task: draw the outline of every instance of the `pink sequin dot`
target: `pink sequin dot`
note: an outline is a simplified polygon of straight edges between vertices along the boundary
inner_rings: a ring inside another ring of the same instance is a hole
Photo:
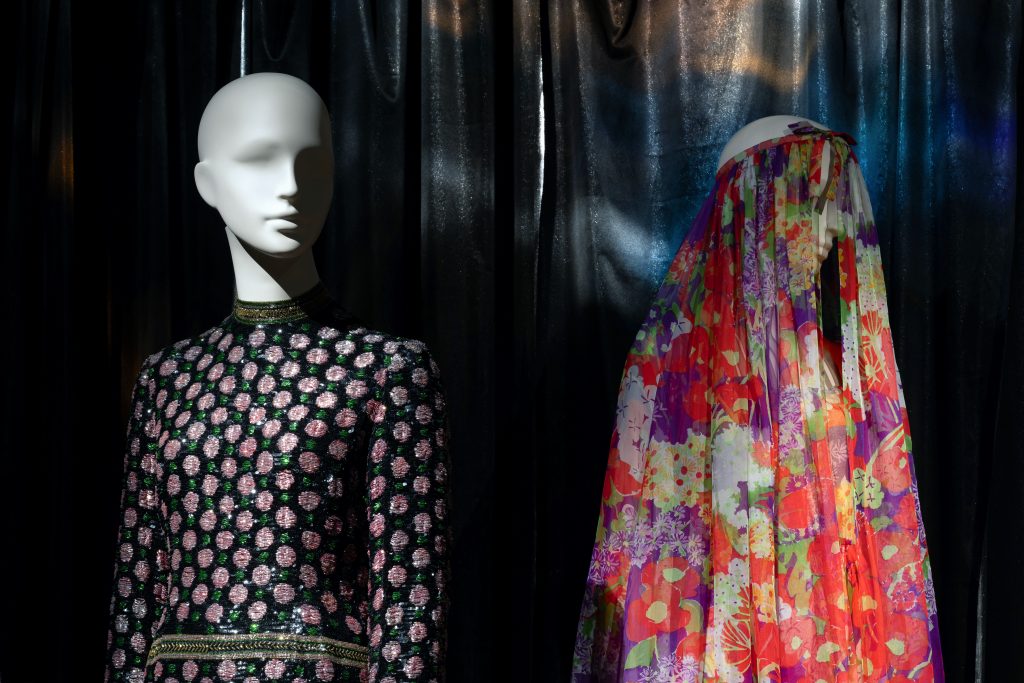
[[[297,384],[300,390],[305,393],[314,393],[319,387],[319,380],[315,377],[304,377],[299,380]]]
[[[396,495],[391,498],[389,509],[392,514],[404,514],[408,509],[408,501],[406,497],[402,495]]]
[[[232,561],[237,568],[245,568],[251,560],[251,554],[249,550],[245,548],[240,548],[236,550],[232,556]]]
[[[378,549],[372,558],[371,567],[373,571],[378,572],[384,567],[386,559],[385,551],[382,549]]]
[[[186,660],[182,666],[183,676],[186,681],[191,681],[195,678],[199,671],[199,667],[197,662],[193,660]]]
[[[315,452],[305,451],[299,455],[299,466],[304,472],[311,473],[316,472],[319,466],[319,457]]]
[[[239,478],[238,487],[239,492],[244,495],[251,495],[255,490],[255,479],[253,475],[248,473]]]
[[[208,567],[212,563],[214,558],[212,549],[204,548],[198,552],[197,557],[198,563],[200,567]]]
[[[409,634],[411,642],[419,642],[426,638],[428,632],[426,626],[421,622],[414,622],[409,630]]]
[[[295,596],[295,591],[293,587],[287,584],[281,583],[274,585],[273,594],[276,601],[282,603],[287,603],[293,600]]]
[[[226,568],[222,567],[218,567],[211,573],[211,581],[215,588],[223,588],[228,582],[229,578],[229,574]]]
[[[415,568],[422,568],[426,566],[430,563],[430,556],[429,551],[424,548],[418,548],[413,552],[412,561]]]
[[[183,459],[183,468],[188,476],[194,476],[199,470],[200,461],[197,456],[190,454]]]
[[[363,629],[362,624],[352,616],[347,616],[345,619],[346,626],[355,634],[361,633]]]
[[[253,524],[253,516],[251,511],[246,510],[238,514],[236,521],[236,525],[239,530],[243,532],[250,530]]]
[[[408,678],[417,678],[423,672],[423,661],[421,657],[417,656],[411,656],[406,662],[403,668],[403,671]]]
[[[395,641],[389,641],[382,647],[382,656],[388,661],[393,661],[398,657],[401,652],[401,646]]]
[[[317,493],[310,491],[303,491],[298,498],[300,506],[305,510],[309,511],[314,509],[319,505],[320,497]]]
[[[408,440],[411,435],[411,428],[409,424],[404,422],[400,422],[393,428],[393,434],[394,438],[401,442]]]
[[[392,535],[390,543],[393,550],[398,551],[402,550],[407,544],[409,539],[408,535],[405,531],[399,530]]]
[[[368,393],[368,389],[364,380],[353,380],[346,385],[346,395],[352,398],[360,398]]]
[[[391,468],[393,475],[397,478],[402,478],[409,472],[409,465],[403,456],[398,456],[391,462]]]
[[[385,524],[383,516],[379,514],[375,514],[371,520],[369,527],[370,532],[373,537],[379,537],[384,530]]]
[[[282,507],[277,510],[275,517],[277,524],[283,528],[290,528],[296,524],[297,516],[294,511],[287,507]]]
[[[272,530],[266,526],[257,531],[255,539],[258,547],[264,549],[270,546],[274,540],[274,535]]]
[[[255,505],[258,510],[265,512],[271,508],[273,504],[274,496],[268,491],[261,491],[256,496],[255,501]]]
[[[321,538],[320,534],[317,533],[310,530],[304,530],[301,535],[301,539],[303,547],[308,550],[314,550],[320,546]]]
[[[379,439],[374,442],[370,452],[371,458],[373,462],[378,463],[382,461],[387,451],[387,444],[383,439]]]
[[[268,452],[263,451],[256,457],[255,466],[257,473],[264,474],[270,472],[274,464],[274,456]]]
[[[430,597],[429,589],[422,585],[418,584],[413,586],[410,592],[410,601],[415,605],[420,607],[424,606]]]
[[[225,681],[230,681],[235,676],[236,670],[236,666],[234,660],[226,659],[221,661],[217,668],[218,675]]]
[[[301,617],[304,623],[315,625],[319,624],[321,620],[320,610],[313,605],[307,604],[302,604],[299,609]]]
[[[256,601],[248,608],[248,615],[253,621],[259,620],[267,613],[267,606],[265,602],[261,601]]]
[[[357,418],[356,412],[350,408],[346,407],[339,411],[335,419],[336,423],[339,427],[348,428],[356,424]]]
[[[215,603],[208,606],[205,612],[205,618],[211,622],[218,622],[223,613],[223,607],[220,605]]]
[[[379,423],[384,420],[386,413],[386,405],[375,400],[369,400],[366,405],[366,411],[370,418],[375,423]]]
[[[275,553],[275,560],[279,566],[288,567],[292,566],[296,559],[296,554],[293,548],[286,546],[280,546]]]
[[[246,599],[248,595],[248,589],[243,585],[237,584],[232,586],[228,594],[229,600],[236,605],[243,603]]]
[[[393,566],[388,572],[388,582],[397,587],[404,585],[407,575],[406,570],[400,566]]]
[[[208,589],[206,585],[201,583],[195,586],[192,591],[191,600],[194,604],[201,605],[206,601],[208,594]]]
[[[287,412],[287,416],[290,421],[297,421],[303,419],[309,412],[309,407],[302,405],[296,405],[289,408]]]
[[[264,675],[271,680],[276,680],[281,678],[284,674],[286,669],[285,664],[281,659],[272,659],[267,661],[264,667]]]
[[[334,676],[334,665],[332,661],[328,659],[318,659],[316,663],[316,675],[319,680],[324,681],[331,681]]]
[[[428,532],[431,528],[432,524],[430,515],[427,513],[418,513],[414,518],[414,528],[417,533],[424,534]]]
[[[287,453],[293,450],[298,443],[299,439],[298,435],[289,432],[284,434],[278,439],[277,444],[279,450],[284,453]]]
[[[316,419],[309,422],[305,427],[305,431],[310,437],[317,438],[321,437],[327,433],[327,424],[322,420]]]

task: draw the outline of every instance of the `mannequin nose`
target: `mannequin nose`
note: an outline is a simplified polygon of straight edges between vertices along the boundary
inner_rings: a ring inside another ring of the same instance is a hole
[[[298,191],[296,173],[295,169],[296,165],[294,160],[290,160],[285,162],[279,183],[278,196],[281,198],[293,198]]]

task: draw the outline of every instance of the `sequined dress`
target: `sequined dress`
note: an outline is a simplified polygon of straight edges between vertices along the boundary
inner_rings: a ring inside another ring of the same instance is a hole
[[[373,681],[443,681],[448,568],[448,427],[440,371],[424,342],[369,329],[334,300],[322,283],[300,296],[279,302],[234,301],[230,316],[197,336],[174,343],[146,358],[133,386],[127,430],[104,680],[144,682]]]

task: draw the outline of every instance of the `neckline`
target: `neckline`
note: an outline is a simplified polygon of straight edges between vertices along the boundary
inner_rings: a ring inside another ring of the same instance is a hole
[[[250,324],[289,322],[311,317],[328,309],[335,303],[333,298],[322,281],[318,281],[312,288],[294,297],[280,300],[266,301],[256,301],[242,300],[237,297],[237,290],[233,301],[232,316],[237,321]]]

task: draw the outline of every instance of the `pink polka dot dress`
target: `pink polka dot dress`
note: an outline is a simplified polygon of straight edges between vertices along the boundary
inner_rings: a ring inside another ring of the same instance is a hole
[[[300,297],[274,302],[234,301],[232,313],[217,326],[154,353],[142,363],[130,401],[108,630],[105,681],[214,683],[218,682],[443,681],[448,568],[448,430],[444,391],[437,365],[424,342],[368,329],[335,302],[321,282]]]

